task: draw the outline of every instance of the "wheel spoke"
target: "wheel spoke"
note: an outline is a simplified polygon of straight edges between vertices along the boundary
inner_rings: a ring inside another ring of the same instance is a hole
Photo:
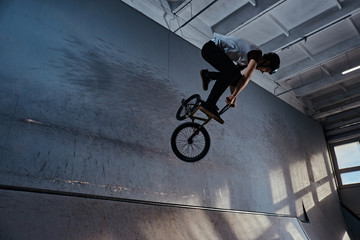
[[[192,140],[192,143],[189,143],[188,140],[192,134],[196,131],[196,129],[192,127],[186,127],[180,131],[176,139],[176,145],[180,153],[187,157],[192,158],[197,157],[204,150],[205,146],[205,139],[201,131],[199,131],[198,135],[195,135]]]

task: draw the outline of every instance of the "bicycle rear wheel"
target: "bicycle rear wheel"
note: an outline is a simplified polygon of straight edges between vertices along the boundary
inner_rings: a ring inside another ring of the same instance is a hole
[[[210,137],[206,129],[199,124],[194,122],[188,122],[182,124],[175,129],[172,135],[171,139],[171,143],[172,149],[175,155],[180,159],[187,162],[195,162],[201,160],[207,153],[210,147]],[[195,136],[191,137],[198,129],[198,131]]]
[[[179,120],[183,120],[188,116],[195,111],[196,107],[198,106],[201,101],[200,95],[199,94],[195,94],[186,99],[187,100],[183,100],[182,104],[178,110],[176,114],[176,118]]]

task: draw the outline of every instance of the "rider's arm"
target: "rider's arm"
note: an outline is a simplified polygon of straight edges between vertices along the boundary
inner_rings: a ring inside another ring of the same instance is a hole
[[[242,78],[239,81],[234,91],[231,96],[234,98],[236,98],[239,93],[244,89],[249,82],[251,77],[251,76],[255,70],[257,66],[257,62],[253,59],[250,59],[249,63]]]

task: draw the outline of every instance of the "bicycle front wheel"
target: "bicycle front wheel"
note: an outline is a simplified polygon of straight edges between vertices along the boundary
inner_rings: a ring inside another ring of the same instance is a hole
[[[201,160],[207,153],[210,147],[210,137],[206,129],[199,124],[194,122],[188,122],[182,124],[175,129],[172,135],[171,139],[171,143],[172,149],[175,155],[180,159],[187,162],[195,162]]]

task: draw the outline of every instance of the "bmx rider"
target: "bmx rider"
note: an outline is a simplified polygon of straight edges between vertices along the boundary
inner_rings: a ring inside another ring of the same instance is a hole
[[[259,70],[262,73],[274,74],[279,68],[280,64],[280,57],[275,53],[270,52],[263,55],[261,50],[249,41],[242,39],[238,39],[233,36],[224,36],[215,32],[213,38],[203,46],[201,52],[204,59],[219,72],[212,72],[205,69],[200,71],[203,89],[206,91],[211,80],[216,80],[216,81],[206,101],[200,106],[200,110],[220,123],[223,124],[224,122],[219,115],[216,104],[220,97],[229,86],[230,86],[231,95],[226,98],[226,103],[234,107],[236,106],[236,100],[237,96],[246,86],[249,83],[251,76],[255,70]],[[240,73],[244,68],[245,70],[244,74]]]

